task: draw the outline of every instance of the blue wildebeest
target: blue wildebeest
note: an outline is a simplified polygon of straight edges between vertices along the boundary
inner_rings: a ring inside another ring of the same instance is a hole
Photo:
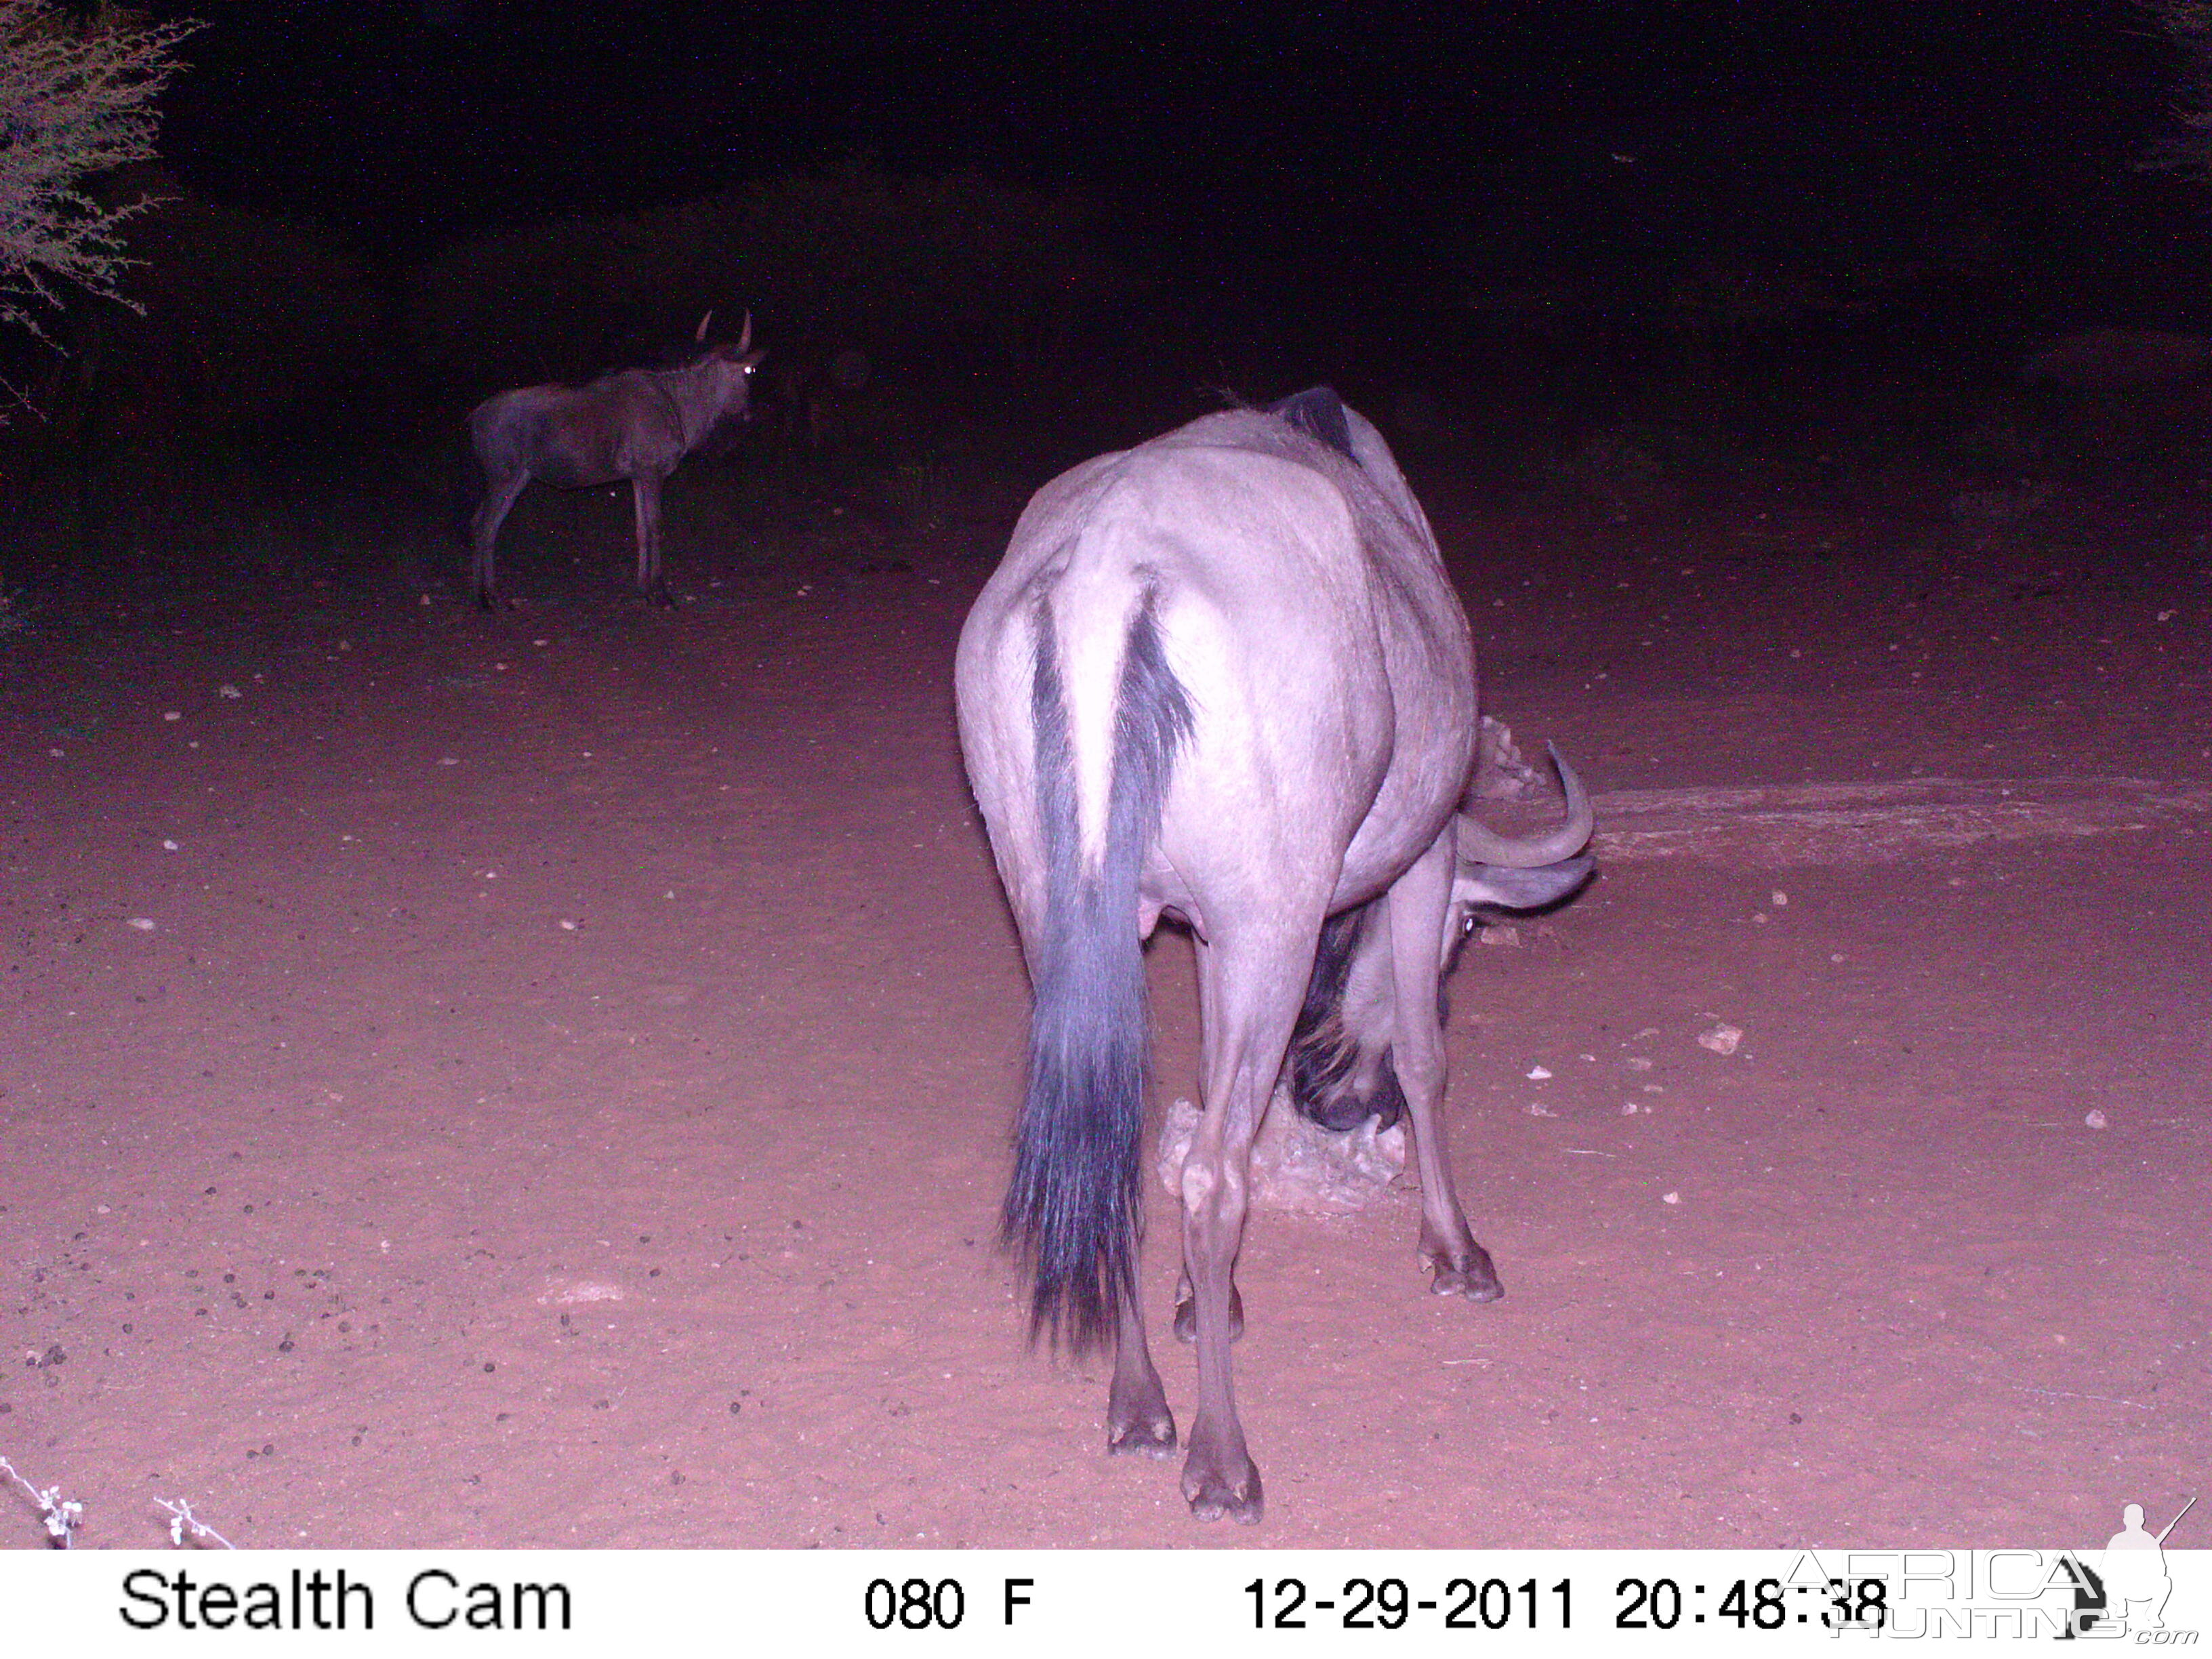
[[[1198,942],[1203,1114],[1181,1175],[1185,1298],[1176,1325],[1197,1341],[1199,1398],[1181,1485],[1196,1516],[1258,1521],[1263,1496],[1232,1399],[1229,1345],[1243,1322],[1232,1273],[1245,1218],[1249,1146],[1296,1039],[1290,1085],[1310,1115],[1340,1123],[1404,1103],[1412,1121],[1422,1192],[1420,1243],[1437,1291],[1486,1302],[1502,1288],[1455,1196],[1443,1138],[1441,981],[1475,908],[1534,908],[1565,896],[1589,874],[1590,808],[1577,780],[1555,757],[1567,817],[1555,830],[1516,840],[1492,833],[1465,811],[1480,728],[1470,629],[1421,511],[1375,428],[1322,387],[1266,410],[1225,411],[1061,475],[1034,496],[963,629],[956,682],[963,754],[1017,924],[1035,993],[1027,1085],[1002,1224],[1032,1276],[1032,1331],[1116,1350],[1108,1407],[1109,1450],[1170,1455],[1177,1431],[1146,1346],[1134,1276],[1146,1035],[1141,944],[1164,911],[1186,921]]]
[[[679,463],[722,424],[748,416],[750,376],[766,354],[750,349],[750,314],[736,344],[708,347],[675,368],[620,370],[581,386],[542,385],[501,392],[479,405],[468,419],[471,441],[483,473],[483,495],[471,520],[471,587],[479,605],[493,606],[495,539],[501,526],[526,485],[533,479],[566,489],[609,484],[627,478],[633,486],[637,545],[637,582],[640,591],[668,604],[660,556],[660,489]],[[696,341],[703,346],[711,312],[700,323]]]

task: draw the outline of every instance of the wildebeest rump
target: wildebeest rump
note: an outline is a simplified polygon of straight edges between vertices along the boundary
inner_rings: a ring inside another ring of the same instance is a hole
[[[1328,1054],[1327,1100],[1306,1103],[1325,1121],[1389,1080],[1411,1117],[1422,1188],[1421,1246],[1438,1291],[1487,1301],[1501,1289],[1455,1194],[1440,1123],[1445,1069],[1437,989],[1473,906],[1528,908],[1562,898],[1589,873],[1588,799],[1563,764],[1567,822],[1546,836],[1511,841],[1464,812],[1480,727],[1470,631],[1421,511],[1376,428],[1322,388],[1268,410],[1224,412],[1062,474],[1034,496],[963,630],[956,672],[963,751],[1022,939],[1035,994],[1028,1079],[1003,1221],[1032,1274],[1033,1328],[1116,1350],[1107,1415],[1109,1450],[1170,1454],[1177,1431],[1146,1341],[1134,1277],[1146,1032],[1141,944],[1164,911],[1185,919],[1198,942],[1203,1109],[1180,1181],[1188,1298],[1177,1321],[1198,1342],[1199,1397],[1182,1484],[1195,1514],[1257,1521],[1263,1494],[1233,1403],[1229,1344],[1241,1319],[1231,1276],[1245,1216],[1249,1152],[1296,1030]],[[1332,1005],[1301,1023],[1310,988]]]
[[[675,368],[622,370],[581,386],[537,386],[501,392],[477,407],[468,420],[472,445],[482,471],[483,494],[471,521],[471,589],[478,604],[489,609],[494,602],[495,538],[501,524],[526,485],[533,479],[566,489],[631,482],[635,511],[638,589],[667,603],[660,551],[660,489],[681,460],[728,421],[743,419],[750,410],[749,378],[766,354],[750,349],[750,313],[737,343],[709,347]],[[703,344],[710,313],[700,323],[697,339]]]

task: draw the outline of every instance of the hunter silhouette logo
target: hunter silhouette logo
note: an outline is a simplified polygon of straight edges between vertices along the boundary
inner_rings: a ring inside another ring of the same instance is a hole
[[[2162,1613],[2172,1586],[2161,1549],[2165,1540],[2197,1501],[2193,1495],[2164,1529],[2154,1535],[2144,1529],[2142,1506],[2130,1503],[2123,1509],[2123,1529],[2107,1541],[2099,1569],[2109,1608],[2106,1614],[2123,1631],[2163,1631]]]

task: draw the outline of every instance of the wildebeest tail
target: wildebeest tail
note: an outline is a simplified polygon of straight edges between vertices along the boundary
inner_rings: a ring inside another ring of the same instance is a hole
[[[1038,805],[1047,860],[1047,917],[1031,968],[1034,1005],[1027,1092],[1017,1129],[1014,1170],[1002,1212],[1002,1237],[1024,1256],[1032,1277],[1031,1336],[1046,1330],[1079,1353],[1110,1338],[1121,1297],[1133,1286],[1148,1037],[1142,949],[1137,929],[1139,879],[1146,848],[1157,833],[1177,751],[1192,730],[1191,703],[1168,665],[1149,599],[1127,628],[1116,692],[1104,852],[1097,869],[1085,868],[1069,718],[1050,614],[1037,611],[1032,702]]]

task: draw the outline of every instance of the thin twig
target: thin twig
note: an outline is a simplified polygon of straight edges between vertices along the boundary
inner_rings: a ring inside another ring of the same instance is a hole
[[[83,1505],[78,1502],[61,1499],[59,1486],[40,1489],[23,1476],[5,1456],[0,1456],[0,1472],[3,1472],[38,1504],[52,1547],[68,1550],[73,1547],[74,1530],[82,1522]]]
[[[197,1542],[211,1540],[227,1550],[235,1550],[236,1547],[213,1528],[193,1516],[188,1499],[181,1498],[173,1504],[157,1498],[154,1501],[171,1516],[170,1531],[173,1545],[182,1547],[185,1533],[189,1530]]]

